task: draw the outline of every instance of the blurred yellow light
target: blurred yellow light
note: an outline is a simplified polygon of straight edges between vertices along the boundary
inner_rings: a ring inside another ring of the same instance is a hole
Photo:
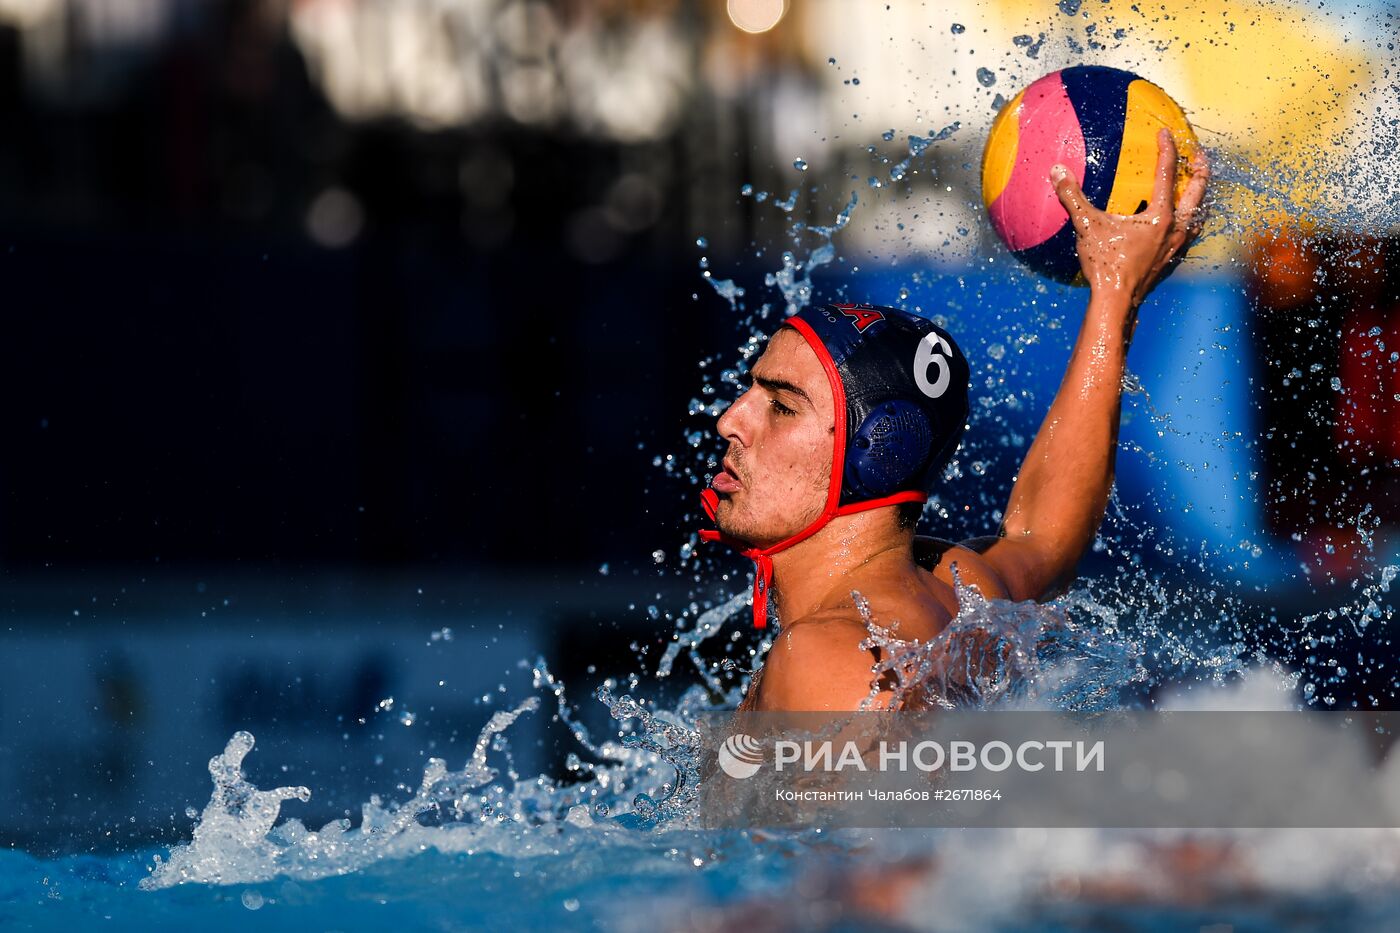
[[[727,0],[727,12],[734,25],[745,32],[760,33],[770,30],[782,19],[786,9],[786,0]]]

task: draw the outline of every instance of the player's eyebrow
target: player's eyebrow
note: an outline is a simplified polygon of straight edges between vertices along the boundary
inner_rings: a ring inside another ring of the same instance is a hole
[[[800,387],[786,380],[767,377],[751,374],[751,380],[770,392],[785,391],[799,397],[811,405],[813,404],[809,395]]]

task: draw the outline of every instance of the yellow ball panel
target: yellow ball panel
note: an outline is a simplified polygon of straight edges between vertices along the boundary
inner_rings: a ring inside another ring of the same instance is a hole
[[[1157,132],[1164,127],[1170,130],[1178,148],[1179,161],[1176,193],[1179,198],[1190,175],[1188,162],[1200,144],[1182,109],[1162,90],[1148,81],[1139,79],[1129,84],[1122,142],[1113,185],[1106,209],[1109,213],[1134,214],[1143,201],[1151,201],[1154,173],[1157,161]]]
[[[1024,89],[1004,106],[993,122],[984,152],[982,164],[982,193],[984,205],[991,205],[1004,191],[1013,173],[1019,140],[1019,115],[1025,93]]]

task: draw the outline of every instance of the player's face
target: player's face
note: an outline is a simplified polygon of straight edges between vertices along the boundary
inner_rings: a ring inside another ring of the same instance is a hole
[[[770,339],[766,350],[752,369],[752,385],[718,420],[717,431],[729,443],[720,472],[710,484],[719,495],[716,523],[722,532],[758,547],[771,546],[805,528],[820,515],[825,505],[831,476],[835,425],[833,396],[828,378],[814,350],[795,329],[783,326]]]

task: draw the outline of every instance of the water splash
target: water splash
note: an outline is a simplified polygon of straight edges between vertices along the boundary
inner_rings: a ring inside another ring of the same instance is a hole
[[[156,858],[151,874],[139,884],[144,891],[190,882],[223,884],[255,882],[281,876],[310,879],[351,872],[385,858],[401,858],[433,847],[441,851],[515,851],[537,845],[539,841],[514,831],[532,825],[561,824],[570,809],[583,803],[578,793],[542,777],[530,782],[499,783],[499,773],[487,760],[493,744],[522,714],[539,709],[539,699],[533,696],[510,710],[495,711],[479,734],[469,760],[460,771],[450,771],[444,759],[430,758],[416,793],[406,801],[385,803],[377,794],[362,806],[360,824],[353,828],[350,819],[336,820],[313,832],[295,818],[276,824],[284,800],[309,801],[311,793],[306,787],[283,787],[261,791],[243,775],[242,762],[255,743],[251,733],[235,733],[224,752],[211,760],[209,769],[215,787],[188,843],[172,848],[168,859]],[[434,827],[420,821],[432,813],[442,824]]]
[[[516,857],[556,854],[587,844],[583,834],[592,834],[595,843],[613,833],[684,828],[693,817],[699,776],[699,739],[694,725],[701,713],[718,708],[702,688],[689,689],[672,710],[653,710],[630,695],[615,696],[606,683],[595,696],[623,727],[617,739],[595,743],[573,718],[562,687],[540,659],[535,666],[535,683],[555,694],[560,719],[572,728],[573,737],[600,762],[588,765],[571,754],[568,768],[579,780],[559,781],[541,774],[527,780],[512,772],[504,776],[489,760],[493,752],[509,756],[507,732],[520,716],[540,710],[540,698],[531,696],[510,710],[497,710],[481,730],[465,767],[453,772],[442,758],[429,758],[416,793],[404,801],[386,801],[376,794],[362,806],[358,826],[345,817],[312,831],[294,817],[278,823],[282,802],[312,797],[306,786],[260,790],[244,776],[241,764],[255,743],[251,733],[237,732],[209,767],[214,786],[209,803],[199,815],[190,842],[172,848],[168,858],[155,857],[150,874],[139,883],[142,890],[157,890],[184,883],[247,884],[284,876],[304,880],[353,873],[380,861],[402,859],[431,849],[445,854],[489,852]]]
[[[680,654],[684,651],[696,670],[710,689],[718,694],[725,694],[725,688],[720,679],[697,651],[702,643],[720,632],[724,623],[745,610],[751,601],[751,593],[741,591],[720,605],[707,610],[700,615],[689,632],[678,629],[657,664],[656,675],[659,679],[669,677]]]
[[[795,242],[800,240],[805,232],[815,235],[816,243],[808,248],[804,258],[796,250],[785,250],[781,256],[782,268],[765,276],[764,285],[778,289],[783,299],[787,317],[796,314],[811,302],[813,295],[812,274],[835,259],[836,253],[833,237],[848,224],[852,213],[858,204],[858,195],[853,191],[849,200],[830,225],[808,225],[799,221],[792,224],[792,237]],[[793,205],[788,203],[783,209],[789,213]],[[794,190],[792,197],[794,203],[798,193]]]
[[[141,888],[149,890],[184,881],[224,883],[226,879],[240,880],[267,869],[275,848],[267,838],[279,815],[282,802],[293,799],[306,802],[312,795],[305,786],[281,787],[264,792],[246,780],[242,773],[242,762],[255,745],[254,735],[240,730],[232,736],[223,752],[210,760],[208,768],[214,784],[214,792],[199,818],[190,844],[172,850],[169,859],[163,861],[157,855],[152,875],[141,882]]]
[[[1103,626],[1106,611],[1085,594],[1047,604],[986,599],[974,587],[956,585],[960,612],[940,634],[926,643],[898,639],[895,626],[876,620],[867,600],[858,593],[851,594],[869,634],[860,647],[877,652],[876,677],[893,684],[892,709],[960,708],[1036,708],[1087,712],[1135,706],[1138,700],[1127,691],[1151,681],[1153,674],[1141,663],[1141,644],[1115,625]]]
[[[706,271],[703,276],[719,295],[729,303],[732,310],[737,310],[738,302],[745,294],[745,290],[731,279],[717,279],[713,277]]]
[[[962,127],[960,121],[955,121],[935,133],[931,131],[927,136],[908,136],[908,153],[907,157],[892,167],[889,174],[892,181],[901,181],[906,177],[913,162],[934,144],[950,138]]]

